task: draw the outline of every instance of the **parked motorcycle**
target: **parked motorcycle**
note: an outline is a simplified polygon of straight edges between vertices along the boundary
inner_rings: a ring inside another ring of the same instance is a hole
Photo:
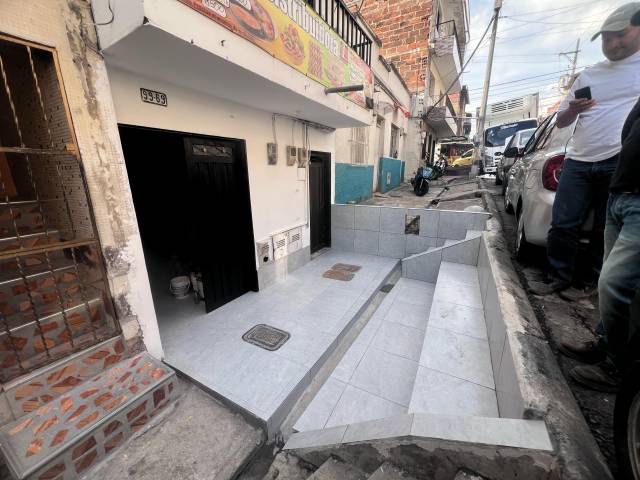
[[[423,166],[418,169],[415,176],[411,181],[411,183],[414,189],[414,193],[418,196],[422,197],[428,193],[430,186],[429,182],[437,179],[443,176],[446,172],[448,165],[445,157],[443,155],[431,165]]]
[[[427,166],[423,166],[418,168],[415,177],[411,179],[411,183],[414,189],[414,192],[417,196],[421,197],[427,194],[429,190],[430,186],[429,181],[434,173],[432,168]]]

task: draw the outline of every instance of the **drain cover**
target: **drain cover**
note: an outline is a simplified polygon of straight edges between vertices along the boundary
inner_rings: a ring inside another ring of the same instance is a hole
[[[380,288],[380,291],[384,293],[388,293],[394,288],[394,284],[386,284]]]
[[[339,263],[334,265],[331,269],[333,270],[337,270],[349,272],[354,273],[358,272],[362,267],[358,265],[354,265],[348,264]]]
[[[253,327],[242,336],[242,339],[247,342],[267,350],[272,351],[278,350],[283,344],[287,342],[290,337],[290,333],[262,323]]]
[[[345,281],[345,282],[350,281],[354,278],[355,274],[344,270],[336,270],[332,269],[323,273],[323,277],[334,280]]]

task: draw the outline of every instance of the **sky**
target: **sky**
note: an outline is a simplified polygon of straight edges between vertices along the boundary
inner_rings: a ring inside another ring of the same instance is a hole
[[[504,0],[499,23],[489,99],[490,103],[540,91],[542,99],[559,95],[558,83],[560,72],[569,68],[571,61],[558,53],[575,51],[578,38],[581,42],[578,60],[578,70],[603,60],[600,39],[591,43],[591,38],[609,14],[629,0]],[[487,61],[490,32],[465,70],[462,83],[468,85],[470,92],[470,105],[466,110],[475,116],[476,107],[480,105]],[[494,0],[470,0],[470,41],[466,50],[467,60],[482,36],[493,14]],[[525,81],[514,82],[522,79],[529,79]]]

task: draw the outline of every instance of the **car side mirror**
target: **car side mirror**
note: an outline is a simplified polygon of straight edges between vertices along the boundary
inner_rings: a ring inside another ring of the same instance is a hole
[[[518,148],[516,147],[511,147],[507,149],[506,150],[503,154],[504,157],[510,158],[514,158],[518,156],[519,156],[520,152]]]

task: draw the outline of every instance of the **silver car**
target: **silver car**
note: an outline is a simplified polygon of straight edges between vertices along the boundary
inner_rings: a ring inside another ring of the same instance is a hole
[[[525,256],[530,244],[546,247],[548,233],[551,223],[553,205],[567,145],[573,133],[573,128],[560,129],[556,127],[556,113],[542,123],[531,137],[521,153],[514,147],[504,152],[507,156],[515,158],[515,162],[508,172],[506,192],[504,198],[505,208],[508,213],[515,213],[517,220],[517,230],[515,241],[515,252],[518,257]]]

